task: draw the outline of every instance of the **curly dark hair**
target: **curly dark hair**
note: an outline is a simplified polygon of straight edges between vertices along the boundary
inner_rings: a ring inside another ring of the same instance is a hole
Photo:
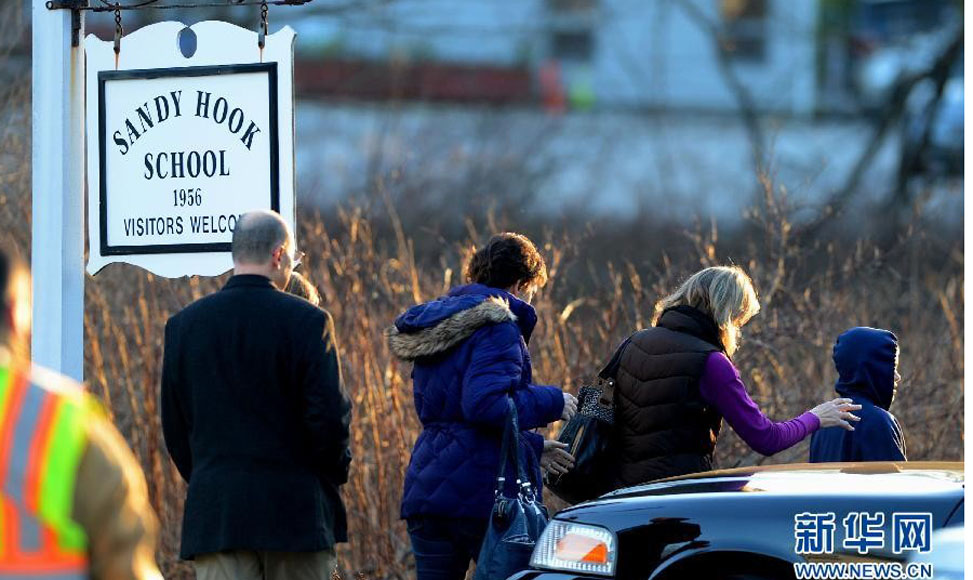
[[[522,291],[532,286],[538,288],[543,287],[547,281],[547,270],[545,261],[533,243],[524,235],[507,232],[493,236],[485,246],[474,253],[467,264],[465,274],[468,281],[481,284],[495,288],[506,289],[513,287]]]

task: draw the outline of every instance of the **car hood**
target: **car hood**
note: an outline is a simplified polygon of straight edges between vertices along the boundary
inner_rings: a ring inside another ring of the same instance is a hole
[[[920,494],[935,491],[945,492],[956,490],[962,492],[964,484],[964,467],[962,462],[855,462],[775,465],[719,470],[660,480],[642,485],[621,489],[603,496],[596,501],[645,496],[658,496],[699,493],[756,493],[795,496],[824,495],[855,495]]]

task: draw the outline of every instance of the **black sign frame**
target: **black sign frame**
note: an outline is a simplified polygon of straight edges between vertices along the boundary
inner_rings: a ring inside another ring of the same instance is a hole
[[[102,71],[98,72],[99,148],[99,198],[100,248],[102,256],[176,254],[197,253],[230,252],[232,247],[229,242],[138,245],[108,245],[107,164],[106,84],[111,81],[141,79],[146,80],[169,78],[247,74],[266,72],[268,76],[269,133],[270,145],[270,210],[280,212],[280,181],[278,123],[278,66],[276,62],[264,63],[122,70],[118,71]]]

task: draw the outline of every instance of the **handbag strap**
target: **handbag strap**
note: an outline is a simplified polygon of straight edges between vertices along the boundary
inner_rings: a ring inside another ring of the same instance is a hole
[[[598,373],[598,377],[604,380],[613,382],[620,365],[622,355],[626,347],[631,342],[631,337],[629,337],[616,349],[612,357],[606,366]]]
[[[516,406],[512,397],[507,397],[507,413],[501,446],[500,465],[497,478],[496,495],[502,495],[509,466],[513,464],[518,484],[520,488],[519,492],[527,491],[531,486],[530,481],[526,474],[521,457],[522,451],[519,444],[519,424]]]
[[[613,405],[615,381],[616,375],[620,366],[622,356],[626,347],[631,342],[631,337],[629,337],[616,349],[611,359],[605,367],[599,372],[598,377],[603,382],[600,403],[605,406],[609,406]]]

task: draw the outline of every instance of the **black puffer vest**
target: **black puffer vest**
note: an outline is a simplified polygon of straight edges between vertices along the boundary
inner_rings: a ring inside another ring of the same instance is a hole
[[[704,403],[699,393],[699,381],[710,353],[722,350],[718,328],[709,316],[694,308],[679,305],[662,313],[655,327],[636,332],[625,347],[616,376],[614,446],[617,463],[615,489],[667,477],[710,470],[715,446],[722,421],[718,412]]]

